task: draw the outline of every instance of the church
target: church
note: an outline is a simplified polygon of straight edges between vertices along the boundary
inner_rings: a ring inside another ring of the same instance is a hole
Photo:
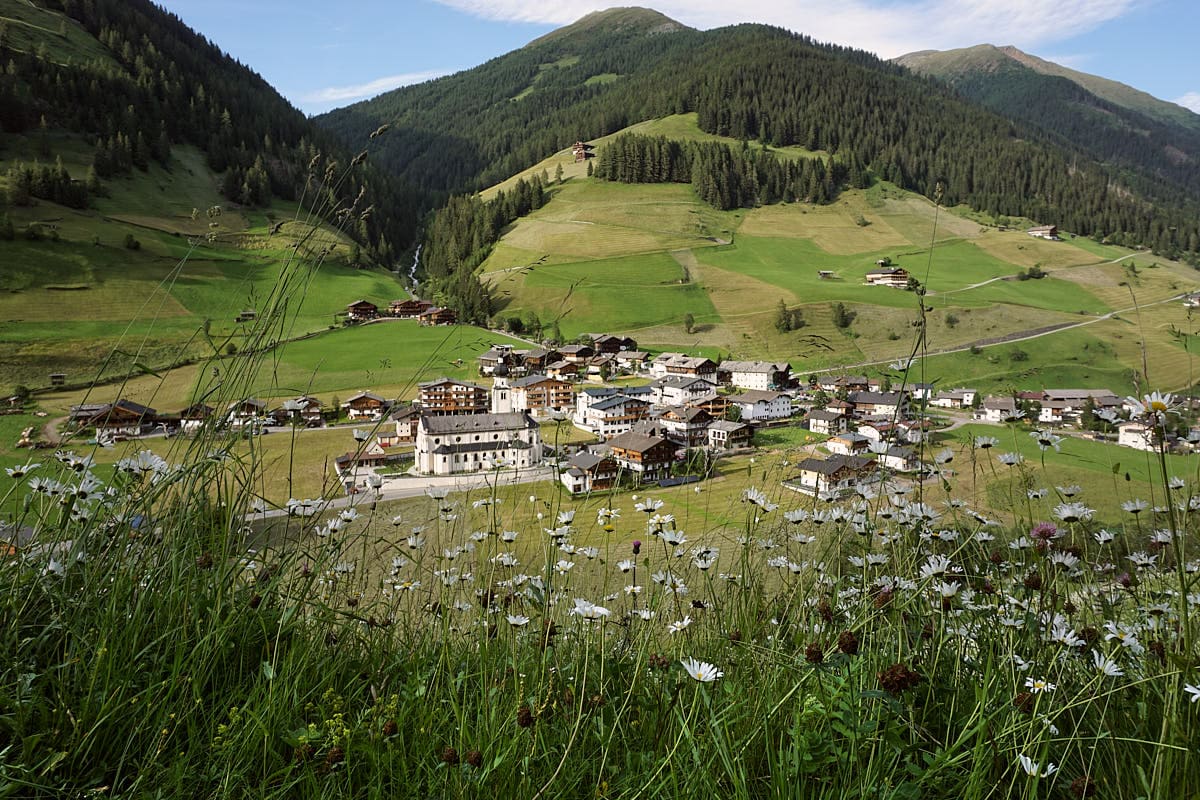
[[[514,401],[507,368],[499,365],[494,371],[489,413],[442,415],[422,414],[418,424],[415,446],[415,460],[418,471],[424,474],[446,475],[492,469],[497,467],[522,469],[540,466],[544,457],[539,425],[525,411],[514,411]]]

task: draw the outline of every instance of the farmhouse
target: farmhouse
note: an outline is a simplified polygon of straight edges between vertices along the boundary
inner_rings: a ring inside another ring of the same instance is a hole
[[[226,420],[230,426],[236,428],[261,420],[266,416],[267,405],[265,401],[255,398],[247,398],[246,400],[231,402],[227,408]]]
[[[670,375],[681,375],[693,377],[703,377],[714,381],[717,368],[717,364],[708,358],[698,357],[692,357],[679,353],[664,352],[658,355],[650,363],[650,371],[653,376],[661,378]]]
[[[347,322],[362,322],[376,319],[380,316],[377,305],[365,299],[361,299],[347,305],[346,310],[346,318]]]
[[[692,407],[702,409],[708,413],[715,419],[720,419],[725,417],[730,406],[728,398],[717,393],[713,392],[695,398],[686,404]]]
[[[635,351],[637,347],[637,341],[631,338],[606,334],[588,334],[596,353],[615,355],[623,351]]]
[[[423,474],[445,475],[493,468],[499,463],[509,467],[526,468],[538,466],[542,460],[542,445],[539,425],[525,413],[477,414],[437,416],[422,414],[419,421],[416,442],[416,468]]]
[[[739,409],[741,420],[748,421],[782,419],[790,417],[793,411],[791,399],[787,394],[772,391],[752,390],[739,395],[729,397],[728,401],[730,405]]]
[[[478,367],[480,375],[487,376],[492,375],[497,367],[504,366],[509,370],[510,375],[523,367],[523,360],[515,354],[511,345],[497,344],[477,357]]]
[[[418,384],[418,398],[423,413],[434,416],[447,415],[476,414],[486,413],[490,407],[490,393],[488,389],[480,385],[443,378],[425,382]]]
[[[615,355],[615,363],[618,369],[630,373],[636,373],[642,370],[649,359],[649,355],[645,351],[633,350],[626,350],[620,352]]]
[[[1045,389],[1041,395],[1039,417],[1039,422],[1058,424],[1077,422],[1089,404],[1094,409],[1110,408],[1115,409],[1121,407],[1122,401],[1109,390],[1103,389],[1096,390],[1086,389]]]
[[[576,162],[582,162],[595,157],[595,146],[582,141],[577,141],[572,148],[572,152]]]
[[[969,408],[974,404],[977,392],[973,389],[965,388],[956,389],[939,392],[930,399],[929,404],[935,407],[953,409]]]
[[[807,418],[810,432],[826,435],[834,435],[846,430],[848,426],[848,420],[846,416],[835,411],[825,410],[815,410],[808,413]]]
[[[583,344],[561,346],[559,352],[563,360],[571,363],[580,364],[586,364],[590,359],[596,355],[596,351],[592,346]]]
[[[456,314],[452,309],[440,307],[431,307],[418,314],[417,319],[421,325],[429,326],[452,325],[456,323]]]
[[[725,450],[749,447],[752,442],[753,428],[745,422],[736,422],[725,420],[714,420],[708,428],[708,446],[713,449],[720,450]]]
[[[825,459],[806,458],[797,464],[798,475],[784,482],[786,488],[815,495],[823,492],[838,493],[855,489],[877,469],[876,461],[858,456],[835,455]]]
[[[1192,308],[1200,307],[1200,292],[1192,292],[1187,294],[1183,298],[1183,304],[1185,307]]]
[[[682,375],[669,375],[651,383],[650,387],[653,392],[654,402],[659,405],[685,405],[694,400],[714,392],[717,387],[715,383],[705,378],[693,377]]]
[[[886,286],[893,288],[908,288],[909,274],[905,269],[897,267],[882,267],[866,273],[865,280],[866,284]]]
[[[1031,236],[1053,241],[1060,241],[1058,229],[1055,225],[1048,225],[1046,226],[1039,226],[1028,229],[1027,233]]]
[[[272,411],[271,415],[278,423],[282,424],[286,422],[313,427],[320,426],[324,421],[324,410],[320,401],[310,396],[305,395],[284,402],[280,407]]]
[[[791,383],[791,366],[786,362],[748,361],[739,361],[725,360],[718,366],[716,374],[717,382],[722,385],[730,385],[745,389],[758,390],[777,390],[787,388]]]
[[[211,418],[215,411],[213,407],[198,402],[184,409],[179,414],[181,431],[190,435],[196,432]]]
[[[588,451],[581,451],[571,458],[560,477],[562,483],[571,494],[577,494],[611,489],[615,484],[621,468],[614,459],[608,456],[595,454]]]
[[[635,432],[628,432],[609,440],[607,444],[612,458],[622,469],[635,475],[643,482],[661,479],[669,476],[671,466],[675,459],[676,448],[675,444],[663,438]]]
[[[388,400],[375,394],[363,391],[352,396],[346,401],[341,404],[341,409],[350,420],[366,420],[377,421],[381,419],[391,404]]]
[[[92,416],[84,421],[84,425],[95,428],[97,432],[115,436],[138,436],[148,431],[157,421],[157,412],[152,408],[124,399],[119,399],[113,403],[100,406]]]
[[[389,315],[393,317],[404,319],[415,319],[422,313],[433,307],[433,304],[429,301],[412,298],[413,299],[395,300],[389,304]]]
[[[551,364],[562,359],[557,350],[544,348],[534,348],[519,354],[523,363],[523,366],[528,373],[543,372]]]
[[[834,393],[843,390],[847,392],[868,390],[870,382],[866,375],[842,375],[838,376],[828,375],[818,379],[817,386],[822,390],[828,393]]]
[[[335,458],[335,466],[338,471],[342,472],[360,467],[370,468],[383,466],[390,461],[395,459],[395,456],[390,456],[382,444],[377,441],[364,446],[361,451],[345,453]]]

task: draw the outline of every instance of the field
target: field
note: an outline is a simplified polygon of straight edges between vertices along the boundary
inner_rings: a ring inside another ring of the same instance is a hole
[[[1061,242],[1038,240],[1023,233],[1027,220],[995,219],[968,209],[938,209],[927,200],[882,182],[862,191],[846,191],[831,205],[785,204],[720,213],[698,201],[689,185],[616,185],[589,179],[572,159],[563,184],[552,186],[548,205],[511,225],[481,270],[500,301],[502,315],[536,312],[543,321],[558,320],[564,336],[603,331],[633,335],[642,347],[790,360],[800,371],[886,362],[911,352],[919,302],[914,293],[864,285],[863,276],[885,258],[907,270],[926,287],[927,349],[936,352],[979,346],[985,355],[962,353],[929,357],[927,369],[945,383],[981,382],[984,389],[1043,379],[1132,390],[1134,382],[1177,389],[1190,380],[1189,319],[1174,299],[1200,285],[1191,267],[1066,234]],[[694,116],[684,115],[638,124],[632,130],[679,139],[718,139],[696,129]],[[805,325],[787,333],[775,329],[778,301],[801,311]],[[846,329],[833,325],[833,303],[843,303],[854,319]],[[549,172],[570,157],[569,149],[525,173]],[[1030,339],[1027,347],[1003,343],[1086,322],[1095,323]],[[1035,267],[1047,275],[1037,280],[1017,280],[1019,274]],[[681,323],[689,312],[697,324],[689,333]],[[1134,305],[1146,308],[1140,321],[1134,319]]]

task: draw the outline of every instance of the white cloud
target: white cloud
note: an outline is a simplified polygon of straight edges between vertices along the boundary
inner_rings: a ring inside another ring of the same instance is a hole
[[[1189,92],[1174,100],[1173,102],[1200,115],[1200,92]]]
[[[919,49],[946,49],[988,42],[999,45],[1011,44],[1025,48],[1072,38],[1129,12],[1145,0],[1062,0],[1050,3],[1041,0],[818,0],[658,0],[649,4],[676,20],[695,27],[708,28],[743,22],[760,22],[784,27],[820,40],[862,48],[889,58]],[[483,18],[510,21],[567,24],[590,12],[615,5],[601,0],[436,0],[443,4]]]
[[[449,74],[448,70],[431,70],[426,71],[386,76],[362,84],[325,88],[308,92],[300,96],[300,101],[306,104],[328,104],[352,101],[377,95],[396,88],[429,80]]]

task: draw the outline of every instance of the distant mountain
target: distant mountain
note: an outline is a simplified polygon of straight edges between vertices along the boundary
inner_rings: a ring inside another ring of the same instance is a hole
[[[1200,192],[1200,115],[1118,82],[1073,70],[1031,55],[1010,46],[998,47],[987,44],[958,50],[914,52],[895,59],[896,63],[950,85],[965,97],[1006,116],[1029,124],[1115,168],[1147,172],[1196,197]]]

